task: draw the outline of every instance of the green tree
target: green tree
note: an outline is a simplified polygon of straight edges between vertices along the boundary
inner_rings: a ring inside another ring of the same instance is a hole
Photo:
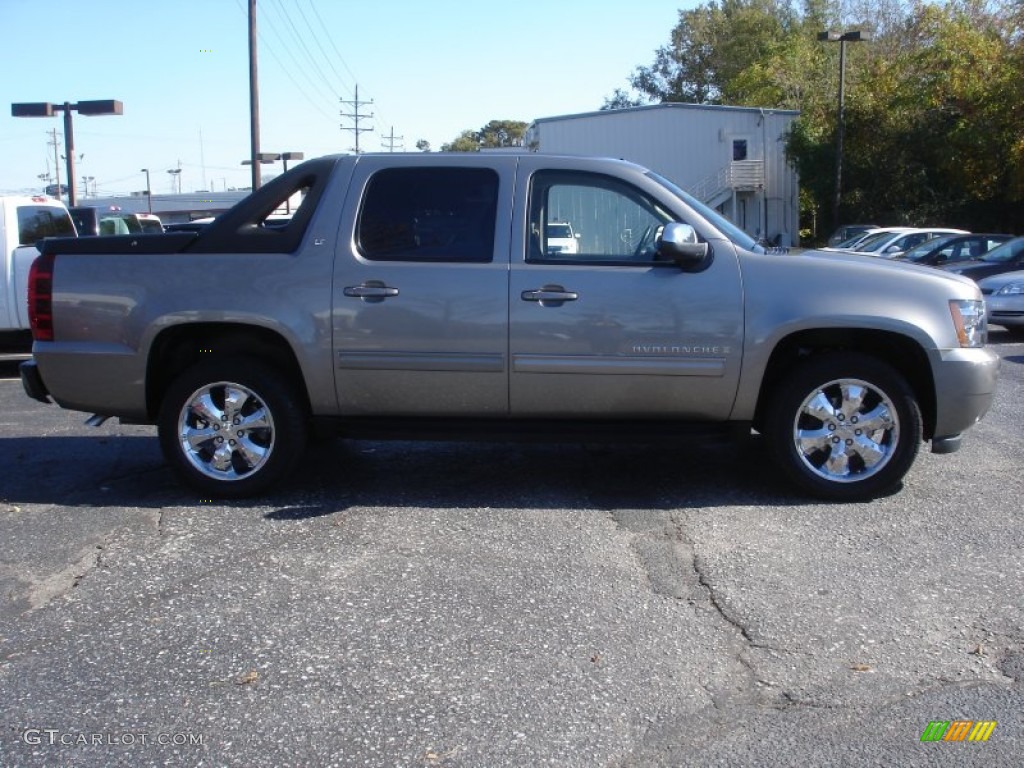
[[[672,31],[670,43],[659,48],[651,65],[637,67],[630,79],[631,87],[648,100],[654,102],[733,103],[735,97],[729,90],[736,77],[750,66],[769,57],[783,45],[798,18],[789,0],[713,0],[708,4],[679,12],[679,22]],[[631,100],[620,89],[605,103],[608,108],[625,105]]]
[[[522,121],[508,120],[493,120],[477,131],[465,129],[454,141],[442,145],[442,151],[449,152],[467,152],[478,151],[483,148],[524,147],[525,135],[528,123]]]
[[[835,151],[839,46],[817,41],[819,31],[861,29],[871,42],[846,46],[845,86],[845,127],[842,210],[844,217],[892,223],[938,223],[1016,231],[1024,211],[1024,52],[1024,3],[1019,0],[815,0],[776,0],[714,0],[681,13],[667,45],[658,49],[653,64],[637,67],[630,79],[631,93],[618,88],[603,108],[674,101],[795,109],[800,111],[787,140],[787,153],[800,174],[802,210],[808,216],[831,214],[835,180]]]
[[[896,53],[872,61],[848,113],[849,165],[848,205],[872,219],[913,223],[945,223],[973,229],[1017,229],[1021,211],[1021,149],[1023,138],[1020,75],[1019,29],[980,2],[949,2],[944,5],[922,3],[912,6],[899,31],[900,45],[891,47]]]
[[[606,97],[604,103],[600,109],[603,110],[620,109],[640,106],[646,103],[644,99],[632,96],[626,91],[620,88],[616,88],[611,97]]]

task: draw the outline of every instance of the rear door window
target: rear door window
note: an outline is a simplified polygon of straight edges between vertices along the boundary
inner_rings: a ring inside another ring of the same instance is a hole
[[[49,206],[44,206],[27,205],[17,207],[17,212],[19,231],[19,244],[23,246],[33,245],[44,237],[69,236],[74,237],[76,233],[71,217],[65,209]]]
[[[498,174],[489,168],[441,168],[424,167],[386,169],[379,171],[369,181],[355,235],[361,254],[368,259],[381,261],[444,262],[489,262],[493,259],[498,182]]]

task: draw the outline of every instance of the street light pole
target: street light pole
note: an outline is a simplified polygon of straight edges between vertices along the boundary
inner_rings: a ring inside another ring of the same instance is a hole
[[[13,117],[52,117],[55,111],[64,111],[65,153],[67,164],[69,207],[74,207],[77,203],[77,195],[75,174],[74,143],[72,119],[72,111],[76,110],[83,115],[123,115],[123,103],[117,100],[93,100],[74,103],[66,102],[58,104],[48,102],[36,103],[16,103],[11,105],[11,113]]]
[[[840,212],[841,204],[843,150],[845,123],[845,110],[844,106],[845,90],[845,71],[846,43],[868,41],[868,37],[858,30],[841,33],[826,31],[818,34],[817,40],[827,42],[838,42],[840,47],[839,58],[839,75],[836,138],[836,145],[835,182],[833,208],[834,228],[838,228],[841,224],[841,216]]]
[[[65,135],[66,165],[68,183],[69,207],[73,207],[77,205],[75,153],[72,118],[72,105],[67,101],[61,106],[54,107],[64,111],[64,131]]]
[[[259,164],[270,164],[280,159],[283,163],[284,172],[287,172],[289,160],[303,160],[305,155],[301,152],[287,152],[283,153],[265,152],[256,154]],[[253,160],[242,160],[241,165],[253,165]],[[286,199],[286,212],[290,212],[290,199]]]
[[[145,173],[146,177],[146,190],[148,206],[148,212],[152,214],[152,195],[150,181],[150,172],[148,168],[144,168],[140,171]]]
[[[281,154],[283,165],[283,172],[287,173],[288,167],[288,160],[303,160],[305,155],[301,152],[285,152]],[[290,215],[290,197],[285,199],[286,213]]]
[[[167,172],[171,174],[172,182],[172,193],[174,189],[175,181],[177,184],[177,192],[180,196],[181,192],[181,167],[172,169],[168,169]]]

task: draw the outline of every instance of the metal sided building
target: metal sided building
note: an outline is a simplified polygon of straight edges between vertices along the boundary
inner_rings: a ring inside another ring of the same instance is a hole
[[[625,159],[646,166],[669,179],[720,212],[751,235],[784,246],[799,244],[799,197],[797,172],[786,160],[784,142],[786,133],[799,111],[726,106],[668,103],[536,119],[527,129],[526,144],[540,152],[607,156]]]

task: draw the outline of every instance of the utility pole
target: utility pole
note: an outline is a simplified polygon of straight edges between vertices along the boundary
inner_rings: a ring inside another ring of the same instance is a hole
[[[355,99],[350,101],[342,99],[339,100],[342,104],[353,108],[353,112],[349,113],[342,111],[339,115],[353,119],[353,127],[349,128],[344,126],[339,126],[344,130],[352,131],[355,135],[355,145],[353,149],[356,154],[360,154],[359,141],[359,137],[362,132],[372,131],[373,127],[360,127],[360,121],[364,119],[369,119],[373,117],[372,111],[368,116],[360,114],[360,107],[373,104],[372,98],[369,102],[360,102],[358,92],[358,84],[355,85]]]
[[[390,134],[382,139],[382,145],[387,151],[392,153],[396,151],[396,143],[399,144],[398,151],[403,151],[405,146],[400,144],[405,138],[402,136],[395,137],[394,132],[394,128],[392,125],[390,132]]]

